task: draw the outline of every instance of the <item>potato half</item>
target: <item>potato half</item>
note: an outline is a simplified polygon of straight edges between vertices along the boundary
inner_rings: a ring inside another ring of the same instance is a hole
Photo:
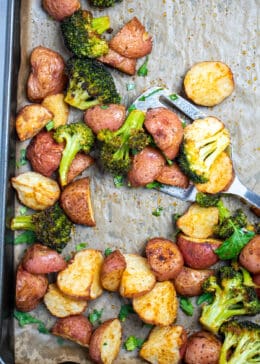
[[[42,106],[43,106],[50,111],[53,115],[54,128],[56,129],[57,127],[61,125],[65,125],[67,123],[69,114],[69,108],[68,104],[65,103],[64,99],[64,95],[61,93],[53,95],[52,95],[45,97],[43,101],[42,102]]]
[[[105,258],[102,266],[101,273],[100,277],[103,288],[109,291],[117,291],[119,288],[121,281],[122,276],[124,271],[126,267],[126,262],[124,257],[119,250],[116,250],[110,254]]]

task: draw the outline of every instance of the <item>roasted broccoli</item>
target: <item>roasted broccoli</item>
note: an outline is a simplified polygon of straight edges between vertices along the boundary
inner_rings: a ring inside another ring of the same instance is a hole
[[[95,6],[96,7],[104,8],[105,7],[110,7],[114,5],[116,4],[114,3],[118,3],[123,1],[121,0],[90,0],[91,5]]]
[[[61,186],[65,186],[67,183],[67,177],[70,166],[77,153],[80,151],[82,151],[88,154],[94,142],[94,135],[91,129],[82,122],[75,123],[69,124],[59,126],[56,130],[53,136],[54,140],[59,143],[67,142],[66,145],[62,153],[62,157],[59,168],[59,173]]]
[[[219,195],[205,194],[207,193],[198,192],[196,195],[196,201],[200,206],[205,207],[218,206],[220,199]]]
[[[91,107],[99,104],[114,103],[120,103],[120,97],[118,93],[113,79],[111,75],[103,65],[95,60],[71,58],[67,63],[67,71],[69,79],[69,82],[64,101],[77,109],[85,110]]]
[[[218,333],[219,329],[223,323],[227,321],[233,316],[246,315],[254,315],[260,312],[260,302],[258,299],[254,288],[245,285],[243,273],[239,270],[237,271],[229,266],[225,266],[219,269],[218,276],[210,276],[203,284],[203,291],[205,292],[214,294],[214,301],[210,304],[205,304],[202,309],[202,314],[200,318],[200,323],[207,329],[213,333]]]
[[[238,322],[236,319],[231,321],[223,324],[220,331],[224,336],[224,341],[220,353],[219,364],[241,364],[260,363],[260,326],[255,323],[248,321]]]
[[[223,216],[221,220],[220,218],[220,222],[214,229],[214,234],[220,238],[222,239],[226,239],[232,235],[235,231],[237,229],[245,227],[247,224],[247,217],[243,211],[241,210],[243,209],[237,209],[234,213],[233,215],[229,214],[228,215],[228,210],[225,211],[227,211],[224,218]]]
[[[79,10],[69,17],[65,18],[61,23],[61,30],[64,40],[65,45],[72,53],[78,57],[96,58],[108,53],[109,48],[106,40],[101,38],[101,34],[110,28],[110,21],[108,16],[104,16],[95,18],[93,17],[91,12],[83,10]]]
[[[210,168],[219,155],[227,148],[230,143],[230,137],[229,133],[222,123],[217,119],[209,116],[208,118],[195,120],[192,124],[188,125],[184,130],[184,137],[178,158],[178,163],[183,172],[195,183],[204,183],[208,181]]]
[[[149,135],[145,133],[143,126],[145,115],[143,111],[137,110],[133,110],[128,116],[121,128],[116,131],[111,131],[107,129],[101,130],[96,137],[102,142],[101,151],[101,161],[104,167],[114,175],[123,174],[129,170],[131,162],[131,158],[130,154],[132,150],[136,151],[140,151],[150,143],[151,139]]]
[[[71,221],[67,217],[59,205],[60,204],[55,204],[55,205],[47,209],[37,213],[31,215],[14,217],[11,222],[11,230],[27,230],[34,231],[36,236],[37,241],[41,242],[44,245],[61,252],[62,250],[70,239],[70,236],[73,225]]]

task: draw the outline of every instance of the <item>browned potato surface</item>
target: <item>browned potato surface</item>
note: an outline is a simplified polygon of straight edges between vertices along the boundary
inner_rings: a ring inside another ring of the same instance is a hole
[[[122,29],[112,38],[109,44],[110,48],[111,48],[122,56],[130,58],[139,58],[144,56],[150,53],[152,49],[152,37],[148,33],[145,28],[135,16],[134,18],[124,25]]]
[[[114,131],[120,128],[124,121],[126,116],[126,109],[124,105],[114,104],[109,104],[107,105],[98,105],[91,108],[85,111],[84,116],[84,120],[87,126],[89,126],[93,131],[96,135],[100,130],[104,129],[108,129]]]
[[[38,104],[34,104],[32,105],[28,105],[22,108],[19,112],[16,118],[16,129],[18,136],[21,141],[31,138],[37,134],[53,117],[53,113],[43,106]]]
[[[219,260],[218,256],[213,251],[221,245],[222,241],[215,239],[201,239],[189,237],[182,234],[178,234],[177,244],[183,256],[185,264],[190,267],[196,269],[206,269],[213,265]]]
[[[64,19],[66,17],[71,16],[74,12],[80,8],[80,1],[78,0],[54,0],[56,1],[50,0],[43,0],[42,3],[43,7],[48,14],[53,18],[56,20],[60,21]]]
[[[207,61],[203,62],[200,62],[196,64],[189,70],[185,76],[184,81],[184,87],[186,95],[195,103],[199,105],[208,106],[212,106],[216,105],[220,103],[232,93],[234,89],[234,84],[233,75],[231,69],[225,64],[221,62],[217,61]]]
[[[140,153],[136,154],[133,158],[132,166],[128,174],[128,179],[131,186],[134,187],[144,186],[149,183],[153,182],[157,178],[166,162],[164,158],[159,151],[154,148],[150,147],[145,147]]]
[[[179,151],[179,148],[183,138],[183,127],[181,121],[177,115],[169,109],[162,107],[157,107],[159,108],[154,108],[147,111],[145,121],[144,123],[145,127],[152,136],[156,144],[162,151],[167,158],[171,160],[175,158]]]
[[[116,358],[119,352],[121,344],[122,338],[122,330],[120,321],[116,318],[105,321],[101,324],[94,332],[91,337],[89,348],[89,352],[91,359],[95,362],[102,364],[112,364]]]
[[[55,129],[59,126],[64,125],[67,123],[69,114],[69,107],[67,103],[66,104],[64,100],[64,96],[61,92],[57,94],[51,95],[44,98],[42,102],[42,106],[46,107],[49,111],[53,113],[53,117],[52,119],[54,123],[54,129]]]
[[[46,291],[48,286],[48,282],[47,278],[43,275],[35,275],[30,273],[23,269],[22,265],[19,265],[17,272],[16,279],[16,294],[15,298],[16,304],[17,309],[21,311],[26,312],[30,311],[36,308],[40,302]]]
[[[89,178],[87,177],[75,181],[66,186],[62,192],[60,200],[61,206],[72,222],[79,224],[90,226],[95,226],[94,214],[91,201],[90,182]]]
[[[49,248],[41,244],[34,244],[28,248],[23,258],[22,262],[24,269],[33,274],[46,274],[59,271],[65,269],[67,264],[61,254],[56,251]]]
[[[193,269],[187,267],[183,267],[181,271],[178,275],[174,280],[174,284],[177,294],[184,296],[188,296],[190,297],[197,296],[201,294],[202,294],[202,285],[203,283],[209,276],[214,275],[214,270],[206,269],[203,270]]]
[[[129,75],[134,75],[136,71],[136,59],[132,58],[128,58],[121,55],[110,48],[109,49],[108,53],[98,58],[99,61],[110,66],[119,70],[120,71],[125,73]]]
[[[93,164],[94,164],[94,159],[89,155],[84,154],[86,153],[78,153],[73,160],[71,164],[68,172],[67,181],[68,183],[72,182],[74,178],[75,178],[79,175],[86,169]]]
[[[58,319],[54,325],[51,330],[52,334],[74,341],[80,345],[88,347],[90,340],[92,332],[92,325],[86,317],[82,315],[76,315],[72,316]]]
[[[123,273],[126,267],[126,262],[124,257],[119,250],[115,250],[110,254],[106,257],[105,257],[101,270],[100,278],[103,288],[109,291],[118,291]]]
[[[192,335],[188,338],[187,346],[185,356],[185,364],[218,364],[219,360],[220,353],[221,347],[221,342],[213,335],[209,333],[204,331],[200,331]]]
[[[259,274],[260,272],[260,235],[256,235],[242,250],[239,257],[239,261],[241,265],[245,268],[251,273],[255,274]]]
[[[182,172],[178,165],[174,163],[175,164],[170,165],[166,165],[162,168],[160,173],[157,177],[156,180],[161,183],[179,187],[184,189],[188,188],[189,184],[189,180],[187,176]]]
[[[31,72],[28,79],[27,84],[27,95],[29,100],[33,102],[41,102],[45,97],[50,95],[59,93],[63,91],[65,87],[67,79],[64,72],[65,64],[63,58],[56,52],[48,48],[40,46],[34,49],[31,54],[30,60],[31,66]]]
[[[149,240],[146,246],[145,250],[148,261],[158,281],[163,281],[173,279],[177,277],[180,272],[182,268],[184,263],[182,255],[177,245],[171,241],[160,237]]]

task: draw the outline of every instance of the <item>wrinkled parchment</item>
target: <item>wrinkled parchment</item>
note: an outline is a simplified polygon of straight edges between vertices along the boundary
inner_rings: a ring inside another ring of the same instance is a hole
[[[146,88],[157,85],[167,87],[174,92],[181,93],[183,77],[188,69],[196,62],[207,60],[220,60],[228,64],[233,72],[236,85],[235,92],[219,106],[205,110],[208,114],[215,115],[225,122],[232,135],[235,168],[242,182],[260,194],[260,162],[259,101],[260,95],[259,80],[260,76],[259,51],[259,13],[260,5],[258,0],[126,0],[112,8],[101,13],[110,15],[114,33],[127,21],[136,15],[153,36],[154,44],[153,51],[149,59],[149,73],[147,78],[127,76],[112,70],[119,91],[123,96],[123,102],[128,105]],[[181,213],[187,208],[188,204],[158,192],[142,189],[115,188],[111,177],[103,174],[92,166],[83,176],[91,176],[92,199],[97,223],[95,228],[77,227],[75,234],[65,250],[64,256],[73,251],[77,243],[86,242],[92,247],[103,250],[108,247],[118,248],[123,252],[142,252],[146,239],[158,236],[173,238],[172,214]],[[51,19],[40,7],[40,0],[23,0],[21,15],[22,34],[21,39],[22,55],[18,86],[18,108],[28,103],[25,96],[25,86],[29,70],[28,61],[31,50],[38,45],[49,47],[62,53],[66,60],[69,55],[63,46],[59,30],[59,24]],[[86,349],[67,341],[60,344],[54,336],[40,334],[32,324],[22,329],[16,326],[16,364],[53,364],[68,361],[79,363],[90,363]],[[123,300],[117,295],[107,293],[89,304],[86,315],[95,307],[99,310],[104,308],[102,320],[117,316]],[[123,323],[123,339],[132,334],[144,339],[149,330],[141,324],[134,314]],[[47,313],[43,304],[31,314],[45,322],[49,329],[56,320]],[[180,312],[177,322],[183,324],[189,332],[197,328],[197,313],[191,319]],[[116,363],[142,363],[142,359],[137,359],[137,352],[128,353],[122,349]],[[20,259],[26,246],[17,246],[15,255],[17,263]],[[237,199],[227,198],[228,205],[236,207],[242,205]],[[73,111],[70,115],[70,120],[77,120],[83,114]],[[163,208],[161,216],[156,217],[151,214],[159,206]],[[25,148],[28,142],[17,145],[17,157],[21,148]],[[136,87],[131,91],[127,91],[127,83],[134,83]],[[82,8],[88,8],[87,0],[82,0]],[[17,170],[17,174],[26,170],[26,166]],[[252,221],[254,217],[248,210],[248,215]],[[17,202],[16,209],[18,214],[20,206]],[[139,60],[138,65],[142,64],[143,60]],[[96,10],[95,15],[102,14]]]

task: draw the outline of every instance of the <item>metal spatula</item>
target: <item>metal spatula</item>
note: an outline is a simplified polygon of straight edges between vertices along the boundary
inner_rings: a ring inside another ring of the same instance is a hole
[[[136,99],[132,105],[132,107],[140,110],[146,111],[151,108],[162,107],[162,106],[167,107],[176,108],[192,120],[200,119],[208,116],[185,99],[179,95],[171,92],[167,89],[159,87],[152,87],[147,90]],[[231,186],[223,193],[238,196],[256,208],[260,209],[260,196],[245,187],[240,181],[236,175]],[[185,201],[195,201],[197,190],[195,186],[191,185],[186,189],[184,189],[168,185],[162,185],[156,188],[160,191],[167,194]]]

